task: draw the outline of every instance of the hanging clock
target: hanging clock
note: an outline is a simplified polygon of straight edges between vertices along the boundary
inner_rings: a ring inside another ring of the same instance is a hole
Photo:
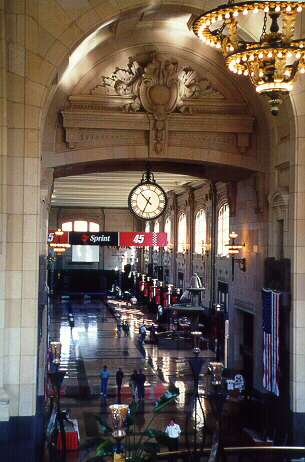
[[[165,192],[161,186],[157,184],[157,183],[152,172],[148,169],[143,175],[140,183],[133,188],[129,194],[128,203],[129,208],[134,215],[141,219],[148,220],[153,220],[161,216],[165,210],[167,205],[167,197]]]

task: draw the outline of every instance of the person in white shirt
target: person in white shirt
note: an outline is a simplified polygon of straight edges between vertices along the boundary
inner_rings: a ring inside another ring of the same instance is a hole
[[[170,422],[167,426],[165,430],[165,432],[169,438],[169,449],[170,451],[174,451],[178,450],[178,440],[181,433],[181,429],[179,425],[177,424],[173,418],[172,418]]]

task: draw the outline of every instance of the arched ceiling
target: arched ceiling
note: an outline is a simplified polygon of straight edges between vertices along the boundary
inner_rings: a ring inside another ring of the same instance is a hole
[[[268,150],[267,125],[262,102],[257,96],[247,80],[238,78],[227,71],[220,53],[202,44],[189,29],[188,22],[200,13],[198,1],[182,4],[174,1],[170,6],[154,2],[147,6],[123,12],[119,16],[111,18],[107,24],[103,24],[82,41],[70,56],[69,63],[58,76],[58,83],[50,101],[49,110],[45,121],[43,142],[42,140],[43,166],[62,170],[66,165],[81,164],[88,161],[101,165],[98,160],[108,159],[106,149],[88,149],[84,150],[72,149],[65,142],[61,119],[59,115],[61,110],[66,107],[70,96],[88,94],[92,88],[100,83],[101,75],[111,75],[114,69],[127,62],[129,57],[154,50],[174,57],[180,62],[190,66],[211,82],[214,87],[223,94],[226,102],[240,106],[240,114],[247,113],[255,117],[255,131],[257,135],[255,148],[260,160],[255,163],[252,155],[247,160],[247,165],[243,165],[236,156],[236,167],[262,170],[266,170],[268,162],[266,154]],[[223,158],[223,164],[227,166],[231,163],[225,152],[211,153],[205,160],[205,153],[199,150],[196,158],[210,163],[215,159],[219,164]],[[220,2],[209,1],[204,3],[207,9]],[[118,149],[113,155],[118,158],[120,153]],[[174,151],[171,160],[176,155]],[[188,159],[191,154],[187,152]]]
[[[128,195],[131,190],[141,179],[141,174],[137,171],[115,171],[117,172],[97,173],[93,174],[72,176],[55,179],[51,203],[54,206],[83,207],[126,208],[128,205]],[[157,172],[155,176],[156,181],[163,187],[166,192],[173,191],[178,194],[184,191],[186,186],[198,187],[204,183],[204,181],[192,176],[186,175]]]

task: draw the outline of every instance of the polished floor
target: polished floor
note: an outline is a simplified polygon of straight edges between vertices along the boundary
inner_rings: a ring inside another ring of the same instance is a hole
[[[80,433],[80,450],[68,453],[68,461],[83,462],[95,454],[95,449],[101,439],[101,434],[97,416],[110,424],[108,405],[117,402],[115,376],[117,369],[121,367],[124,373],[122,393],[122,402],[131,403],[131,391],[128,385],[129,378],[134,369],[142,369],[146,377],[144,406],[137,416],[136,427],[138,432],[142,432],[151,417],[155,402],[166,389],[171,381],[181,392],[176,402],[157,415],[151,426],[163,430],[173,415],[184,433],[191,433],[194,422],[194,410],[189,402],[188,395],[193,383],[188,358],[192,356],[191,350],[164,350],[147,342],[142,349],[138,341],[138,328],[143,319],[146,324],[152,323],[153,316],[140,307],[127,307],[122,302],[110,301],[111,310],[100,303],[94,303],[89,299],[71,305],[76,325],[71,330],[68,320],[68,305],[63,301],[55,302],[50,311],[50,326],[49,341],[59,340],[62,345],[61,368],[67,370],[63,384],[62,407],[70,410],[72,418],[77,419]],[[197,425],[207,427],[207,435],[211,435],[214,422],[208,399],[202,398],[203,413],[200,407],[197,411]],[[208,350],[201,353],[205,360],[200,379],[200,392],[203,396],[208,386],[207,367],[208,362],[214,359],[214,353]],[[109,383],[107,400],[100,396],[100,370],[106,364],[111,374]],[[128,320],[131,328],[130,335],[126,337],[118,332],[114,312],[119,312],[123,318]],[[239,428],[234,429],[234,419],[229,420],[231,438],[239,434]],[[182,435],[180,444],[184,445]]]

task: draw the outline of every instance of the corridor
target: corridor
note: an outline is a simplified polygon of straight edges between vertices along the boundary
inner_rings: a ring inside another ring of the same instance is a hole
[[[76,325],[71,331],[68,321],[68,304],[63,300],[51,306],[49,341],[60,341],[62,345],[61,362],[60,368],[67,371],[63,382],[61,404],[63,409],[69,409],[71,417],[78,420],[80,439],[80,451],[69,452],[68,461],[81,462],[94,455],[101,435],[97,417],[110,424],[108,406],[117,402],[115,376],[117,369],[121,367],[124,374],[122,393],[122,403],[132,403],[131,392],[128,381],[134,369],[142,369],[146,377],[145,392],[145,402],[142,413],[137,416],[137,427],[139,432],[143,430],[146,424],[152,416],[152,410],[156,400],[166,391],[170,381],[179,389],[180,393],[175,404],[171,405],[159,414],[153,423],[153,427],[163,430],[173,416],[184,431],[188,414],[186,403],[186,392],[192,385],[191,371],[186,358],[191,356],[191,351],[161,350],[147,342],[144,351],[138,344],[138,328],[143,319],[148,326],[152,318],[137,308],[127,308],[120,302],[110,301],[109,307],[121,311],[123,319],[128,319],[130,326],[130,337],[118,336],[116,320],[112,312],[99,302],[72,303],[72,310]],[[100,371],[105,364],[109,368],[110,375],[107,401],[100,396]],[[202,372],[206,372],[207,363],[214,358],[212,352],[201,352],[206,361]],[[203,391],[207,376],[202,375],[200,390]],[[205,413],[208,414],[209,405],[205,402]],[[203,416],[199,416],[199,424],[203,424]]]

